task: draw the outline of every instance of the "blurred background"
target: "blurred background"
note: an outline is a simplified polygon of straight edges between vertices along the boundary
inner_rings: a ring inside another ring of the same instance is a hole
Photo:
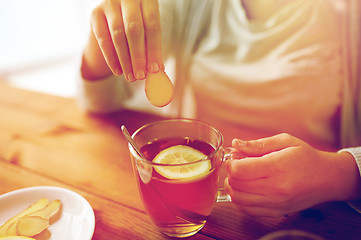
[[[99,0],[0,0],[0,77],[1,81],[6,81],[18,87],[68,97],[73,97],[75,93],[75,77],[79,68],[79,60],[82,49],[89,30],[89,17],[91,9]]]

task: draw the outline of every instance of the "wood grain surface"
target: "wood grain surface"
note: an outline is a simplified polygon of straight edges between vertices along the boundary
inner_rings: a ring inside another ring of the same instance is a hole
[[[126,142],[121,133],[120,126],[125,123],[130,132],[149,122],[162,119],[160,117],[133,111],[125,110],[104,116],[86,114],[78,109],[73,99],[60,97],[19,89],[0,82],[0,194],[22,188],[33,186],[60,186],[74,191],[85,197],[94,209],[96,220],[96,225],[93,239],[168,239],[152,223],[145,211],[137,190]],[[286,229],[296,229],[314,233],[326,239],[361,239],[361,215],[343,201],[323,204],[279,219],[260,219],[241,214],[232,203],[217,203],[205,227],[198,234],[187,239],[236,239],[253,240],[275,231]]]

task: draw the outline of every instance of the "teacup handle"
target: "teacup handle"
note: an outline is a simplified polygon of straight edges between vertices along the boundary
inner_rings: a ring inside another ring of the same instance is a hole
[[[224,185],[224,180],[225,180],[227,176],[227,172],[225,166],[224,167],[224,162],[232,159],[231,150],[231,148],[224,148],[224,155],[222,159],[222,164],[219,171],[219,181],[218,179],[219,185],[218,192],[216,202],[231,202],[231,198],[229,194],[226,191]]]

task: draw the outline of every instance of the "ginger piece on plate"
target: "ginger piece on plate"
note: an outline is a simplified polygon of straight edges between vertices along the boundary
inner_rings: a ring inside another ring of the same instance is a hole
[[[61,207],[61,201],[59,200],[53,200],[45,207],[35,212],[29,214],[28,216],[37,216],[45,219],[49,219],[51,218],[58,213]]]
[[[13,217],[0,227],[1,233],[0,231],[1,236],[28,236],[28,237],[37,235],[42,232],[49,227],[50,221],[59,216],[60,210],[62,205],[60,200],[54,200],[50,202],[47,198],[42,198],[23,211]]]
[[[0,240],[37,240],[35,239],[30,237],[20,236],[7,236],[5,237],[0,237]]]
[[[46,198],[41,198],[36,202],[34,203],[24,210],[11,218],[1,226],[0,227],[0,237],[8,236],[7,235],[7,230],[11,224],[12,225],[15,221],[16,222],[23,217],[27,215],[37,211],[44,208],[49,204],[49,200]]]
[[[6,230],[6,236],[17,236],[16,227],[16,226],[18,222],[18,220],[10,224]]]
[[[49,219],[47,219],[37,216],[26,216],[20,219],[19,219],[16,225],[16,232],[18,236],[26,236],[30,237],[36,235],[40,233],[49,227]]]

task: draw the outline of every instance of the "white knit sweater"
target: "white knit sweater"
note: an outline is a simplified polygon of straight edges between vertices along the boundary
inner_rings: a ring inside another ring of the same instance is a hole
[[[128,108],[176,117],[195,117],[217,126],[230,126],[219,129],[227,136],[249,139],[258,138],[281,132],[288,132],[316,146],[335,148],[337,141],[337,128],[334,121],[337,116],[341,101],[343,79],[339,53],[342,43],[339,20],[343,13],[337,7],[338,1],[315,0],[311,1],[295,0],[281,8],[266,20],[249,22],[239,0],[188,1],[160,0],[160,9],[162,16],[163,47],[164,59],[175,59],[175,72],[167,64],[166,69],[176,85],[175,100],[171,105],[161,109],[155,108],[145,99],[144,82],[128,83],[125,79],[112,76],[96,82],[89,82],[79,77],[77,98],[80,106],[88,111],[106,113],[124,108]],[[342,149],[354,155],[361,174],[361,147]],[[335,9],[331,6],[334,1]]]

